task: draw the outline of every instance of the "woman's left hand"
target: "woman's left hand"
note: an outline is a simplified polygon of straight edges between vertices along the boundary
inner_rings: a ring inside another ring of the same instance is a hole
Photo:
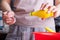
[[[59,16],[60,16],[59,12],[60,13],[59,11],[58,11],[56,6],[53,6],[47,3],[43,3],[40,8],[40,10],[43,10],[48,9],[48,13],[50,13],[52,11],[54,13],[53,17],[55,18]]]

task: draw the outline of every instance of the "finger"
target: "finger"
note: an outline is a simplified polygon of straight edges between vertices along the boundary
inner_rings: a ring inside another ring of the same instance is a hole
[[[13,23],[16,19],[13,17],[8,18],[10,19],[6,19],[6,21],[13,21]]]
[[[43,11],[44,9],[48,4],[49,3],[45,3],[42,8]]]
[[[6,23],[9,25],[13,25],[15,23]]]
[[[56,12],[57,10],[55,7],[52,11],[52,12]]]
[[[46,18],[41,18],[42,20],[46,20]]]
[[[10,11],[7,11],[2,14],[6,16],[7,15],[9,17],[13,17],[14,16],[14,12]]]
[[[14,17],[9,17],[11,18],[7,18],[6,21],[14,21],[15,20]]]
[[[45,10],[50,8],[51,7],[50,4],[47,4],[44,9]]]
[[[12,21],[14,22],[10,22],[10,25],[14,24],[16,21]]]
[[[49,13],[49,11],[48,11],[51,7],[50,4],[47,4],[44,9],[44,10],[48,9],[47,12]]]
[[[7,10],[6,12],[3,12],[3,15],[6,15],[7,14]]]
[[[57,11],[56,6],[53,10],[52,8],[52,12],[54,13],[53,17],[55,18],[57,15]]]
[[[6,17],[4,16],[1,18],[6,19]]]
[[[8,17],[8,15],[3,15],[4,17]]]
[[[3,19],[9,18],[7,16],[7,15],[3,15]]]
[[[41,11],[44,4],[43,2],[40,8]]]
[[[10,23],[12,21],[6,21],[6,23]]]
[[[8,14],[7,16],[8,12],[4,12],[3,14],[3,18],[8,18]]]
[[[55,11],[53,17],[56,18],[57,12],[58,11]]]
[[[49,12],[54,11],[55,13],[56,10],[55,9],[56,7],[55,6],[51,6],[48,10],[48,13],[51,13]]]
[[[12,21],[12,19],[6,19],[6,21]]]
[[[13,17],[14,15],[14,11],[13,13],[12,11],[8,13],[9,18],[10,17]]]
[[[16,21],[15,17],[14,20],[12,22],[6,23],[10,25],[11,25],[15,23]]]

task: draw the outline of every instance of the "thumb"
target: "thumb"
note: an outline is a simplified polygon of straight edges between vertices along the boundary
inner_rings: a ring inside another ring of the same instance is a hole
[[[8,11],[7,14],[9,17],[13,17],[14,16],[14,12],[12,11]]]

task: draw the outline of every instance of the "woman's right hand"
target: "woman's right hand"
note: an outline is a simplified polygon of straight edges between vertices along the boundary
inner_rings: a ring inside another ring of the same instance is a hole
[[[15,23],[16,21],[15,17],[14,16],[14,12],[12,11],[5,11],[7,12],[3,12],[3,19],[6,24],[11,25]]]

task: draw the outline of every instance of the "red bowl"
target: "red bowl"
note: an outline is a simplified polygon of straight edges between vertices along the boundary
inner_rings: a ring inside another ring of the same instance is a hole
[[[48,32],[33,32],[33,34],[35,38],[35,40],[60,40],[60,33],[56,33]]]

